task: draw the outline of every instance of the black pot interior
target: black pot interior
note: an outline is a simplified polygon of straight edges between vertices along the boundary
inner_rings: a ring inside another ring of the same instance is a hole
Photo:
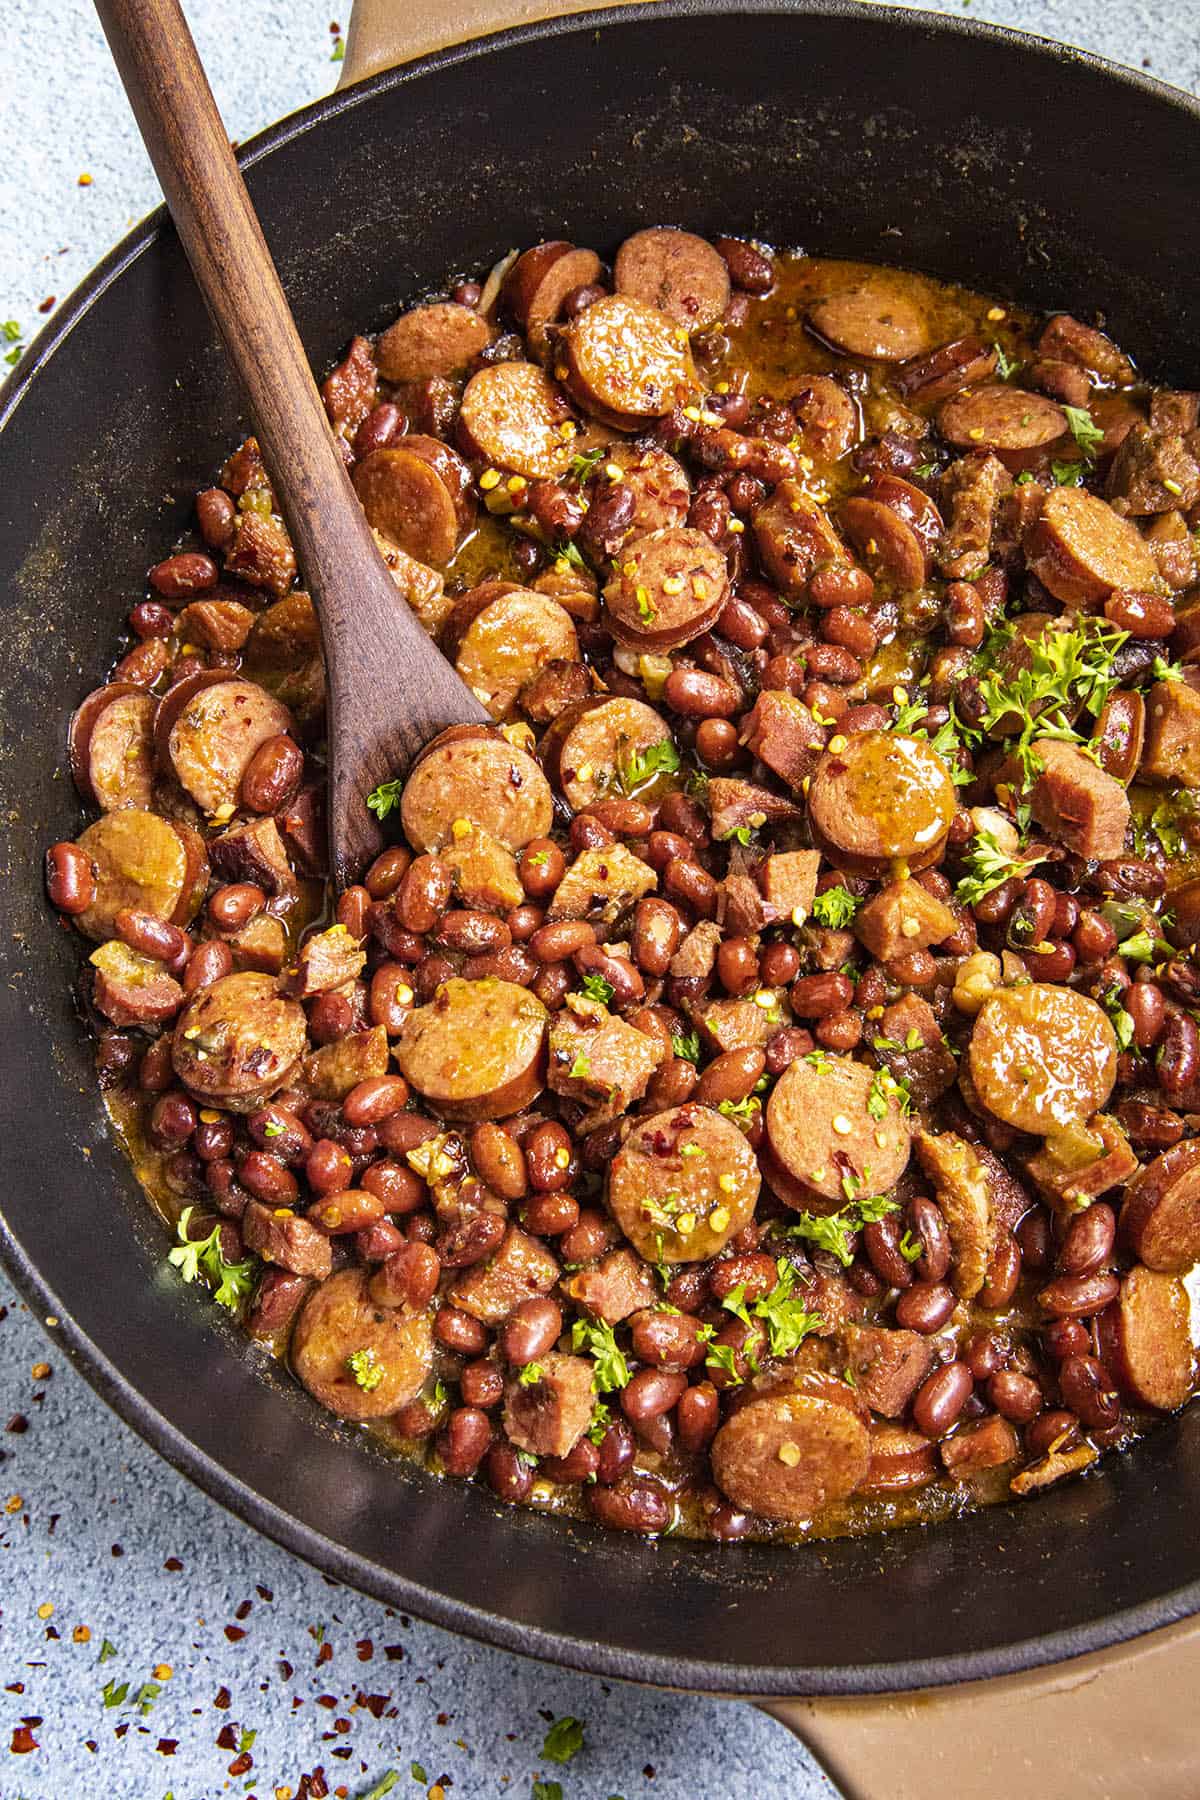
[[[62,745],[68,710],[107,668],[119,622],[245,421],[173,234],[141,232],[103,267],[10,394],[0,453],[0,594],[6,648],[0,682],[5,929],[0,940],[0,1138],[9,1259],[101,1388],[152,1442],[219,1498],[320,1566],[398,1605],[467,1632],[602,1672],[743,1692],[861,1691],[989,1674],[1097,1646],[1200,1606],[1200,1411],[1163,1425],[1136,1453],[1022,1508],[999,1508],[936,1529],[786,1551],[644,1543],[499,1508],[482,1487],[432,1482],[355,1444],[177,1282],[97,1101],[87,1036],[74,1003],[80,944],[43,904],[42,847],[79,824]],[[1035,304],[1103,313],[1120,342],[1160,378],[1197,378],[1189,221],[1200,198],[1200,117],[1190,101],[1067,52],[931,15],[849,7],[667,5],[532,31],[446,55],[313,108],[251,149],[249,182],[314,364],[330,363],[354,327],[381,328],[407,299],[541,237],[564,236],[608,250],[645,222],[670,221],[916,267]]]

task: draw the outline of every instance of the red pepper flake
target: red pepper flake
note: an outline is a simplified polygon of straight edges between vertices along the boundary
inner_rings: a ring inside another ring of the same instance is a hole
[[[123,1547],[119,1544],[114,1544],[111,1548],[111,1553],[114,1558],[122,1558],[125,1554]]]
[[[235,1611],[235,1618],[239,1620],[243,1620],[248,1617],[252,1609],[252,1602],[245,1600],[238,1605]]]
[[[184,1566],[181,1560],[175,1556],[170,1556],[164,1562],[163,1567],[165,1571],[174,1573],[182,1571]]]
[[[384,1647],[384,1654],[387,1660],[392,1661],[399,1661],[404,1659],[405,1652],[402,1646],[398,1645],[390,1645]]]
[[[15,1694],[20,1695],[25,1692],[25,1685],[23,1681],[18,1681],[6,1685],[5,1691]]]
[[[157,1744],[157,1748],[160,1753],[165,1756],[173,1756],[177,1748],[178,1740],[167,1738],[160,1738]]]
[[[224,1634],[230,1643],[237,1643],[243,1640],[247,1634],[241,1627],[233,1625],[227,1625],[224,1629]]]
[[[281,1658],[278,1666],[283,1680],[290,1680],[294,1673],[294,1667],[286,1658]]]
[[[273,1592],[270,1588],[260,1584],[256,1584],[256,1591],[261,1599],[265,1602],[271,1603],[274,1598]]]
[[[7,1432],[14,1434],[23,1434],[28,1430],[29,1422],[27,1417],[23,1414],[18,1412],[13,1414],[8,1421],[5,1428]]]
[[[232,1751],[238,1749],[238,1734],[233,1723],[227,1723],[222,1727],[215,1740],[217,1747],[223,1750]]]
[[[52,294],[44,299],[38,306],[37,311],[42,314],[46,314],[50,312],[56,303],[56,295]]]
[[[114,1732],[114,1736],[118,1739],[122,1739],[127,1735],[130,1725],[126,1722],[115,1727]]]
[[[352,1725],[350,1719],[343,1717],[337,1717],[334,1722],[334,1732],[340,1735],[347,1735],[352,1729]]]
[[[40,1747],[33,1735],[32,1729],[26,1725],[19,1725],[13,1729],[10,1747],[11,1753],[19,1755],[28,1754]]]
[[[359,1704],[372,1714],[377,1721],[382,1719],[386,1707],[390,1696],[378,1694],[366,1695],[360,1694],[357,1698]]]
[[[227,1773],[233,1777],[238,1777],[248,1772],[253,1766],[253,1759],[249,1751],[239,1754],[228,1767]]]
[[[332,1660],[333,1654],[333,1650],[332,1645],[327,1642],[320,1645],[315,1663],[319,1666],[326,1664]]]
[[[84,1740],[84,1747],[94,1754],[98,1753],[98,1744],[96,1740]]]
[[[231,1703],[231,1693],[227,1686],[221,1686],[216,1695],[213,1703],[214,1707],[223,1710],[228,1708]]]
[[[324,1775],[323,1767],[318,1766],[311,1774],[303,1774],[300,1779],[296,1800],[328,1800],[329,1791]]]
[[[371,1661],[374,1653],[373,1643],[370,1637],[357,1641],[356,1650],[358,1658],[361,1662]]]
[[[330,1710],[336,1709],[337,1703],[337,1697],[333,1695],[324,1694],[316,1697],[316,1703]]]
[[[446,1726],[450,1721],[452,1715],[443,1712],[436,1715],[436,1723],[440,1726]]]

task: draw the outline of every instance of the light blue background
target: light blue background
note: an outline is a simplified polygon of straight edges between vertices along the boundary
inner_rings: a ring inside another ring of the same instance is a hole
[[[400,1773],[392,1798],[424,1793],[409,1770],[414,1760],[456,1800],[529,1794],[534,1777],[561,1779],[565,1799],[828,1800],[835,1791],[784,1729],[750,1707],[603,1683],[470,1645],[339,1588],[230,1519],[159,1461],[94,1396],[0,1279],[0,1507],[0,1555],[0,1800],[213,1800],[228,1793],[274,1800],[317,1765],[358,1800],[391,1768]],[[0,318],[17,320],[28,342],[49,296],[61,302],[87,270],[160,196],[86,0],[7,0],[0,94]],[[243,138],[334,86],[339,68],[330,59],[336,0],[188,0],[187,9],[231,136]],[[991,0],[985,16],[1086,46],[1194,89],[1200,85],[1200,51],[1194,6],[1123,0]],[[538,1758],[548,1715],[586,1720],[586,1748],[563,1770]],[[229,1777],[236,1752],[215,1743],[227,1723],[255,1732],[252,1770]],[[174,1671],[144,1715],[132,1700],[160,1662]],[[38,1749],[13,1755],[9,1742],[26,1717]],[[1063,131],[1084,138],[1104,122],[1063,117]],[[126,1704],[106,1708],[102,1687],[130,1683]],[[355,1697],[386,1695],[381,1719]],[[30,1420],[24,1434],[1,1429],[18,1412]],[[100,1668],[97,1651],[106,1637],[117,1653]],[[50,1363],[50,1379],[34,1380],[33,1366]]]

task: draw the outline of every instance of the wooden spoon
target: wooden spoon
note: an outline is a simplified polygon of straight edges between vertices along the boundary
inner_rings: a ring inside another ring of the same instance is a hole
[[[330,862],[339,889],[355,881],[382,843],[377,822],[364,802],[376,784],[404,773],[423,744],[448,725],[489,721],[487,713],[433,644],[395,586],[379,554],[339,453],[275,268],[178,0],[96,0],[97,11],[196,279],[246,392],[265,460],[321,623],[327,678]]]

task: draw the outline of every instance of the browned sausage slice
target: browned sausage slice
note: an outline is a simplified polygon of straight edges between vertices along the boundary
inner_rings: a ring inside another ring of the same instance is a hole
[[[998,359],[995,347],[986,347],[978,337],[967,336],[942,344],[928,353],[907,363],[896,372],[896,385],[905,399],[920,406],[933,406],[968,386],[983,382],[995,371]]]
[[[760,1177],[755,1155],[743,1133],[729,1119],[707,1107],[688,1103],[637,1122],[609,1169],[608,1202],[612,1214],[636,1249],[649,1261],[680,1263],[704,1260],[714,1255],[752,1219],[760,1190]]]
[[[905,592],[919,587],[927,578],[932,560],[943,534],[942,518],[933,502],[917,488],[893,475],[881,475],[860,495],[849,497],[842,506],[841,517],[846,534],[872,574],[887,578]]]
[[[163,963],[137,952],[118,940],[112,940],[94,951],[88,960],[96,970],[93,998],[97,1010],[118,1027],[162,1023],[174,1016],[184,1002],[183,988],[168,972]]]
[[[72,770],[81,795],[107,812],[128,808],[147,810],[152,804],[154,773],[154,720],[157,704],[152,696],[139,689],[114,684],[91,695],[76,712],[71,724],[70,747]]]
[[[1128,1184],[1120,1216],[1121,1236],[1137,1257],[1153,1271],[1185,1274],[1200,1258],[1200,1140],[1191,1139],[1168,1148],[1141,1169]]]
[[[398,447],[428,464],[441,479],[453,501],[460,531],[467,530],[475,518],[476,506],[470,469],[462,456],[449,445],[434,437],[416,433],[412,433],[405,436]]]
[[[513,983],[492,979],[473,981],[452,978],[441,985],[431,1002],[410,1014],[396,1054],[400,1070],[437,1113],[451,1120],[479,1120],[504,1118],[528,1105],[544,1085],[547,1012],[535,995]]]
[[[177,924],[186,924],[198,909],[208,878],[208,864],[199,835],[177,826],[154,813],[136,809],[127,809],[107,814],[86,829],[76,841],[95,867],[96,895],[91,906],[75,918],[75,924],[86,937],[102,941],[116,936],[116,913],[131,907]]]
[[[381,1418],[396,1412],[419,1392],[431,1367],[433,1345],[429,1317],[375,1304],[368,1294],[369,1271],[347,1268],[327,1278],[308,1298],[293,1330],[290,1353],[293,1370],[311,1395],[330,1411],[351,1421]]]
[[[827,749],[813,774],[808,797],[810,824],[815,840],[837,866],[852,872],[878,877],[890,873],[898,862],[913,870],[925,869],[939,859],[957,806],[953,782],[941,758],[928,742],[891,732],[870,731],[853,733],[836,753]]]
[[[1133,524],[1114,513],[1107,503],[1081,488],[1056,486],[1047,493],[1039,520],[1025,541],[1029,568],[1054,596],[1068,606],[1096,608],[1118,587],[1142,592],[1153,587],[1157,570],[1151,551]]]
[[[568,803],[577,813],[619,787],[619,772],[655,745],[672,741],[670,727],[654,709],[637,699],[614,698],[590,704],[567,725],[553,748],[556,757],[555,772],[557,782]]]
[[[559,320],[565,299],[574,289],[594,284],[601,272],[600,259],[593,250],[576,248],[564,241],[550,241],[533,247],[518,258],[505,282],[505,299],[516,320],[524,328],[531,350],[542,361],[549,352],[548,327]]]
[[[798,425],[802,448],[808,454],[824,461],[837,461],[848,452],[861,435],[861,423],[856,403],[842,385],[831,376],[817,374],[806,377],[804,386],[793,395],[789,403]]]
[[[1056,984],[1034,982],[1022,987],[1000,989],[991,995],[977,1015],[969,1047],[969,1070],[976,1094],[988,1111],[1021,1131],[1052,1136],[1085,1120],[1103,1106],[1115,1085],[1118,1048],[1113,1027],[1103,1009],[1091,998]]]
[[[666,451],[654,446],[641,447],[619,442],[611,447],[601,468],[604,478],[612,482],[615,470],[624,472],[617,478],[627,483],[634,497],[634,509],[630,529],[633,536],[685,524],[691,498],[690,478],[680,463]]]
[[[767,1168],[768,1177],[788,1204],[822,1213],[835,1211],[856,1195],[870,1196],[888,1193],[909,1162],[911,1144],[909,1128],[892,1087],[884,1094],[873,1070],[847,1056],[819,1054],[813,1061],[801,1056],[784,1071],[768,1097],[765,1114],[767,1144],[772,1161]],[[777,1169],[786,1178],[782,1184],[773,1180]]]
[[[370,526],[420,562],[444,566],[453,557],[459,534],[459,510],[455,495],[430,462],[403,447],[377,449],[356,465],[352,479]]]
[[[711,1446],[712,1473],[719,1487],[737,1506],[766,1518],[797,1524],[809,1520],[824,1507],[853,1493],[866,1480],[870,1464],[870,1439],[865,1423],[853,1406],[853,1391],[847,1386],[848,1405],[825,1396],[783,1392],[748,1401],[718,1431]]]
[[[677,647],[702,634],[714,624],[728,596],[728,568],[724,553],[702,532],[685,526],[646,533],[624,545],[618,553],[612,578],[604,590],[605,617],[616,640],[630,647],[661,651]]]
[[[821,299],[808,310],[808,323],[815,333],[835,349],[852,356],[881,361],[906,361],[922,352],[930,342],[926,316],[901,285],[881,272],[868,276],[854,286]]]
[[[1194,1353],[1190,1328],[1190,1307],[1187,1288],[1178,1276],[1135,1265],[1122,1280],[1118,1298],[1101,1314],[1097,1322],[1101,1357],[1122,1390],[1137,1405],[1163,1412],[1175,1412],[1190,1396],[1194,1374]]]
[[[618,429],[634,431],[643,423],[668,413],[675,403],[677,389],[693,389],[696,379],[685,330],[655,308],[622,294],[602,297],[578,315],[564,334],[563,376],[571,393],[588,412]]]
[[[177,715],[167,735],[167,757],[181,786],[207,814],[231,816],[237,805],[243,776],[257,749],[270,738],[281,735],[296,736],[290,712],[256,683],[240,679],[228,679],[203,687],[190,698]]]
[[[1147,781],[1171,783],[1190,788],[1200,786],[1200,695],[1183,680],[1165,680],[1155,683],[1148,696],[1146,738],[1140,773]]]
[[[493,331],[485,318],[470,308],[453,303],[439,302],[416,308],[404,314],[379,337],[376,354],[380,371],[389,381],[408,382],[461,373],[489,342]]]
[[[555,660],[575,662],[579,659],[578,639],[570,616],[557,601],[528,589],[517,588],[488,603],[470,623],[459,642],[455,667],[496,721],[513,717],[519,691],[545,664]]]
[[[789,596],[798,597],[804,593],[813,574],[825,566],[849,564],[851,558],[823,509],[795,480],[783,480],[753,516],[753,527],[761,561],[768,576]]]
[[[294,1074],[307,1047],[306,1018],[300,1003],[278,995],[273,976],[254,972],[241,972],[220,978],[195,994],[178,1020],[173,1037],[172,1058],[177,1077],[198,1097],[237,1112],[252,1112]]]
[[[407,839],[421,853],[432,851],[453,835],[454,822],[463,818],[512,851],[518,851],[533,838],[548,834],[552,822],[553,801],[548,781],[536,761],[524,751],[484,728],[468,728],[465,734],[445,733],[428,746],[409,774],[401,799],[401,821]]]
[[[1032,816],[1055,839],[1086,860],[1114,859],[1121,855],[1131,817],[1130,805],[1122,785],[1076,745],[1053,739],[1037,739],[1033,747],[1041,766],[1030,797]]]
[[[996,383],[955,395],[942,406],[938,416],[938,429],[946,441],[961,448],[994,451],[1002,457],[1007,452],[1024,452],[1042,448],[1062,438],[1068,431],[1067,419],[1060,406],[1047,397]]]
[[[549,376],[533,363],[509,362],[482,368],[470,380],[463,395],[459,421],[460,434],[472,453],[492,464],[530,479],[551,479],[564,473],[573,457],[576,429],[563,396]]]
[[[870,1465],[867,1479],[862,1485],[862,1491],[869,1493],[901,1492],[927,1484],[936,1477],[938,1471],[934,1446],[931,1441],[918,1432],[894,1425],[873,1424],[870,1435]]]
[[[657,309],[690,332],[710,326],[724,316],[732,292],[727,264],[711,244],[691,233],[667,226],[640,230],[622,244],[613,266],[615,289]]]

